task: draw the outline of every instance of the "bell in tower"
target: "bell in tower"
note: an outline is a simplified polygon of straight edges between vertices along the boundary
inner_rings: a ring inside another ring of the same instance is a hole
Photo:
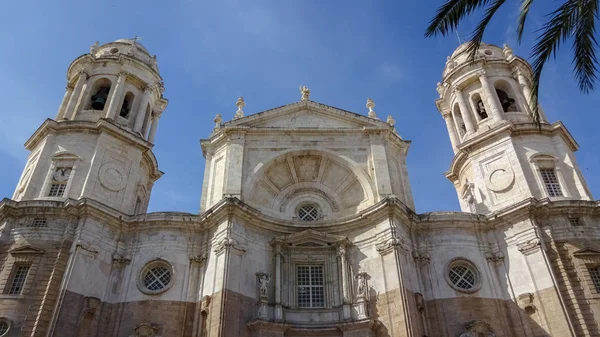
[[[110,89],[106,87],[102,87],[91,97],[92,101],[92,105],[91,105],[94,110],[104,110],[105,105],[108,97],[109,90]]]

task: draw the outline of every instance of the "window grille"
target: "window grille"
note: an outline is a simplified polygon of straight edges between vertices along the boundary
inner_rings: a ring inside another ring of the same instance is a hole
[[[464,265],[456,265],[449,270],[449,277],[451,282],[457,287],[461,289],[468,290],[474,288],[476,283],[476,279],[475,272],[468,267]]]
[[[580,219],[579,217],[569,217],[568,219],[571,226],[583,226],[583,224]]]
[[[0,336],[3,336],[8,332],[9,328],[9,323],[5,321],[0,321]]]
[[[298,283],[297,293],[298,307],[303,308],[319,308],[325,306],[324,295],[324,281],[323,266],[297,266],[297,278]]]
[[[48,227],[48,223],[46,218],[35,218],[31,224],[27,227],[39,228]]]
[[[556,175],[555,169],[540,169],[541,175],[547,191],[550,197],[562,197],[563,195],[560,184]]]
[[[301,220],[311,222],[309,221],[314,221],[318,219],[319,217],[319,211],[316,205],[312,204],[308,204],[303,206],[298,210],[298,216]]]
[[[66,183],[59,183],[53,182],[50,188],[48,195],[50,197],[61,197],[65,194],[64,193],[66,187]]]
[[[13,275],[11,284],[9,289],[8,294],[15,295],[21,294],[24,285],[30,268],[30,266],[26,265],[17,265]]]
[[[592,281],[594,285],[596,293],[600,293],[600,267],[590,267],[592,268],[588,268],[589,273]]]
[[[170,270],[163,266],[154,267],[147,271],[143,278],[143,283],[146,288],[151,291],[158,291],[163,289],[170,283],[172,274]]]

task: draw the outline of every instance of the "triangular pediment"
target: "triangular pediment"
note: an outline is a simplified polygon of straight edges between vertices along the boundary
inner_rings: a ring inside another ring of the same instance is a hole
[[[339,244],[344,244],[349,241],[346,237],[337,235],[329,234],[314,230],[310,229],[296,233],[278,237],[273,240],[272,244],[282,244],[297,247],[327,247]]]
[[[9,253],[13,255],[17,254],[24,255],[40,255],[45,253],[45,251],[41,249],[39,249],[29,245],[25,246],[14,248],[10,250],[9,249]]]
[[[590,256],[600,256],[600,250],[598,250],[591,248],[584,248],[580,250],[574,253],[573,252],[573,256],[579,257]]]
[[[230,121],[224,124],[225,127],[239,127],[280,129],[351,129],[374,128],[390,128],[389,124],[377,119],[371,118],[341,109],[311,101],[301,101],[251,115]]]

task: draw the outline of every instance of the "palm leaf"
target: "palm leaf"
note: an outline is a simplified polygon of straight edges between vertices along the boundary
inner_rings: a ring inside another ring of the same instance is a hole
[[[475,29],[470,41],[468,45],[467,51],[469,55],[469,60],[474,61],[476,56],[477,51],[479,48],[486,28],[490,21],[497,11],[507,0],[495,0],[486,10],[483,18]]]
[[[519,17],[518,24],[517,32],[518,38],[518,42],[521,43],[524,29],[527,17],[531,6],[533,2],[533,0],[522,0]]]
[[[533,117],[534,121],[539,125],[539,113],[538,106],[539,86],[542,70],[546,62],[555,54],[561,43],[569,37],[577,18],[577,5],[582,0],[568,0],[556,10],[549,14],[549,20],[542,28],[542,35],[538,37],[537,41],[532,50],[533,56],[532,69],[533,67],[533,81],[531,98]]]
[[[573,36],[573,44],[575,75],[579,82],[579,87],[582,92],[587,93],[592,90],[596,79],[597,66],[598,62],[596,56],[596,49],[598,45],[595,36],[595,21],[598,15],[598,0],[580,0],[577,10],[577,19],[575,22]]]
[[[449,0],[439,7],[435,17],[431,20],[430,24],[426,30],[425,36],[428,37],[434,36],[439,34],[444,36],[455,30],[463,19],[474,11],[487,5],[492,0]]]

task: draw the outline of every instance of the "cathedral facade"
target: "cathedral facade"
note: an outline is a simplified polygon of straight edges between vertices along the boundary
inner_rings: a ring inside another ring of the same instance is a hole
[[[146,213],[154,182],[162,175],[152,150],[159,120],[167,105],[156,59],[136,40],[125,39],[93,46],[68,67],[66,92],[55,119],[46,119],[25,144],[30,154],[12,198],[0,201],[0,337],[113,337],[351,336],[392,337],[481,337],[600,336],[600,206],[593,199],[574,156],[578,145],[562,123],[548,121],[542,110],[537,124],[531,114],[531,67],[508,48],[482,44],[473,63],[468,60],[464,44],[448,58],[438,87],[437,107],[444,119],[455,156],[445,174],[456,188],[462,212],[416,213],[406,163],[410,142],[398,135],[392,117],[378,116],[370,98],[365,116],[310,100],[310,88],[300,87],[299,102],[245,116],[243,98],[238,99],[236,115],[228,122],[217,114],[213,132],[200,142],[206,162],[199,214],[175,212]]]

